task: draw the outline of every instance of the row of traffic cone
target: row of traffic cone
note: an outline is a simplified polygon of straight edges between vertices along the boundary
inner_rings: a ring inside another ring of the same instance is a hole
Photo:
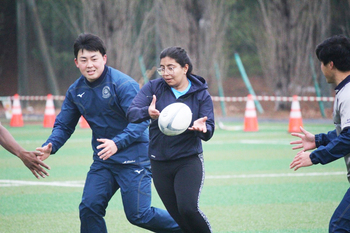
[[[48,128],[53,128],[56,117],[53,98],[52,94],[48,94],[47,97],[45,110],[43,123],[43,127]],[[20,95],[16,94],[15,93],[13,102],[12,115],[10,123],[11,128],[12,127],[22,127],[24,126],[22,113],[19,96]],[[86,120],[82,115],[79,122],[81,128],[90,128]]]
[[[246,105],[244,121],[244,131],[258,131],[258,123],[256,111],[253,96],[249,93],[248,98]],[[302,121],[300,106],[298,99],[298,96],[294,95],[293,98],[290,115],[289,126],[289,132],[300,132],[300,127],[303,126]],[[45,112],[44,116],[43,127],[52,128],[56,119],[53,97],[51,94],[47,94],[47,98]],[[12,113],[12,117],[10,123],[10,127],[21,127],[24,125],[23,120],[19,97],[19,95],[15,93],[14,98]],[[81,128],[90,128],[85,118],[82,115],[79,122]]]
[[[244,121],[244,131],[258,131],[258,123],[256,111],[254,102],[253,98],[254,97],[250,94],[249,93],[248,98],[246,105]],[[289,123],[289,127],[288,132],[301,132],[300,127],[302,127],[303,126],[301,113],[300,109],[300,105],[298,100],[298,96],[294,95],[292,103],[291,108]]]

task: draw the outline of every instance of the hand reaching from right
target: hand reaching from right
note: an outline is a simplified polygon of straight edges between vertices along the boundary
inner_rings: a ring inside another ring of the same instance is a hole
[[[294,149],[292,150],[298,149],[302,149],[303,152],[314,149],[316,148],[315,137],[315,135],[307,131],[301,127],[300,128],[302,132],[303,133],[291,133],[292,136],[295,136],[301,138],[301,140],[293,141],[289,143],[292,144],[299,144],[291,149]]]

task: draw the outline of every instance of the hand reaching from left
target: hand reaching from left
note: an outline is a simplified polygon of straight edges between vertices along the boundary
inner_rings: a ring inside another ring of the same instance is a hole
[[[50,167],[39,159],[39,158],[42,154],[42,152],[36,151],[21,151],[18,155],[18,156],[29,170],[33,173],[33,174],[38,180],[40,177],[44,178],[47,176],[49,176],[49,173],[43,168],[50,170]]]

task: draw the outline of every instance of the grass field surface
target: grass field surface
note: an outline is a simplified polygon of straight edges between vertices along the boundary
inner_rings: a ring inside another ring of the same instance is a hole
[[[317,233],[328,232],[328,222],[334,210],[349,187],[346,177],[346,168],[342,158],[328,165],[318,165],[293,171],[288,168],[296,152],[288,142],[296,139],[287,132],[289,123],[264,122],[259,124],[259,131],[253,132],[234,131],[217,129],[212,139],[204,143],[204,151],[206,178],[200,201],[200,207],[209,219],[214,233],[236,233],[240,232],[253,233],[299,233],[308,232]],[[44,179],[37,180],[18,158],[0,147],[0,233],[8,233],[40,232],[47,233],[74,233],[79,232],[80,225],[78,208],[81,198],[85,177],[92,162],[91,129],[78,129],[55,155],[51,155],[45,162],[51,166],[50,176]],[[136,233],[147,231],[129,224],[125,217],[121,203],[120,192],[117,192],[109,204],[105,218],[109,232]],[[5,123],[4,125],[22,146],[29,150],[33,150],[44,142],[51,132],[51,129],[44,128],[40,125],[26,125],[20,128],[11,128]],[[330,119],[329,124],[304,123],[304,128],[313,133],[325,132],[334,129]],[[163,206],[154,188],[153,190],[152,205],[159,207]],[[231,123],[230,127],[234,128],[240,124]]]

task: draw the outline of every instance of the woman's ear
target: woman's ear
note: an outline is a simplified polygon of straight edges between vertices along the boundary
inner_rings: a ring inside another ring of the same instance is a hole
[[[184,68],[183,66],[184,74],[188,74],[187,73],[189,66],[188,64],[185,64]]]

